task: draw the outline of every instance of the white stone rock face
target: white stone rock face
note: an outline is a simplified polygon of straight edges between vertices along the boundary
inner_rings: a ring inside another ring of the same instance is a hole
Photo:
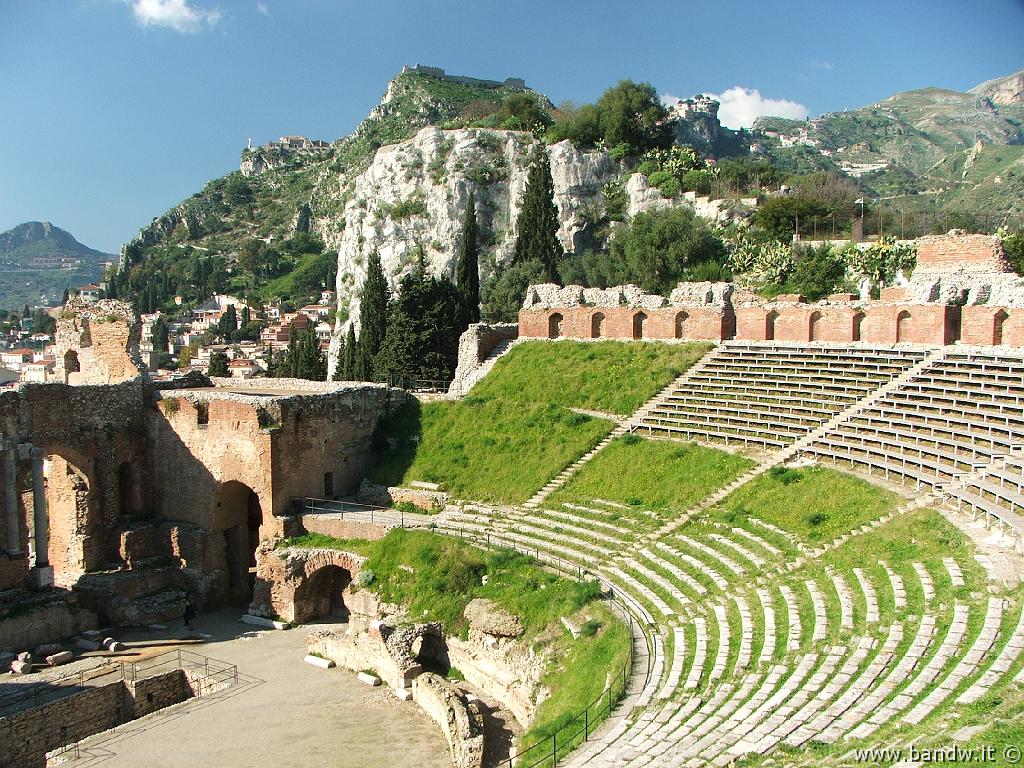
[[[359,292],[364,281],[368,256],[377,250],[388,281],[394,289],[403,274],[411,270],[420,248],[430,275],[454,277],[460,233],[470,190],[474,195],[483,246],[480,267],[482,283],[496,267],[507,263],[512,257],[517,219],[535,139],[525,132],[476,129],[444,130],[426,126],[409,141],[380,148],[369,168],[355,180],[353,192],[344,212],[345,225],[339,238],[332,243],[339,248],[337,290],[340,312],[358,326]],[[619,167],[604,151],[582,151],[566,141],[547,147],[561,225],[559,237],[567,251],[573,251],[575,239],[585,225],[584,213],[587,206],[601,203],[603,184],[618,177]],[[331,350],[331,368],[335,365],[337,344],[349,321],[338,321]],[[413,201],[414,215],[394,217],[394,206]]]

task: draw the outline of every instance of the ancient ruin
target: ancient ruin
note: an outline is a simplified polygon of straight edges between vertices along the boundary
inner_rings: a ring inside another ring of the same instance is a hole
[[[951,234],[919,238],[917,265],[906,286],[881,288],[879,300],[862,299],[853,294],[836,294],[810,304],[800,295],[781,295],[769,301],[726,283],[682,283],[667,297],[645,294],[636,286],[620,286],[604,290],[577,286],[534,285],[529,288],[519,318],[520,336],[530,338],[723,340],[892,344],[905,342],[932,345],[966,344],[1024,346],[1024,281],[1008,267],[998,236]]]

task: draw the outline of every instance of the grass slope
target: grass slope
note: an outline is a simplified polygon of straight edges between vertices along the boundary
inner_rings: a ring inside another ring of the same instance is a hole
[[[612,429],[612,422],[581,415],[554,405],[516,403],[504,400],[469,397],[459,402],[413,403],[406,406],[393,418],[382,423],[382,434],[397,441],[395,449],[382,452],[381,459],[369,473],[369,480],[385,485],[401,485],[417,480],[440,483],[447,490],[460,498],[492,503],[518,503],[526,500],[561,468],[590,449]]]
[[[826,468],[790,469],[777,467],[729,495],[721,505],[734,514],[756,516],[810,542],[828,541],[897,508],[901,502],[898,495],[853,476]]]
[[[498,397],[519,402],[540,402],[625,415],[633,412],[703,356],[713,345],[705,343],[678,344],[617,342],[530,341],[515,347],[495,365],[494,369],[472,392],[477,397]]]
[[[401,485],[417,480],[439,483],[459,498],[492,503],[522,503],[560,471],[599,442],[614,426],[609,421],[575,413],[570,408],[629,414],[692,364],[710,347],[705,344],[642,344],[622,342],[537,342],[517,345],[463,401],[408,405],[381,425],[379,435],[380,459],[368,475],[371,481],[385,485]]]
[[[581,468],[568,484],[548,498],[551,505],[569,502],[585,504],[596,498],[667,512],[680,512],[689,508],[716,489],[724,485],[753,464],[750,460],[716,449],[698,445],[642,439],[634,435],[627,435],[614,441]]]

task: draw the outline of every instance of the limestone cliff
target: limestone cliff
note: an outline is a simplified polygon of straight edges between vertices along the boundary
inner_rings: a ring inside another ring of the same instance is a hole
[[[379,149],[368,169],[356,178],[343,213],[344,225],[339,236],[327,241],[339,250],[337,285],[340,315],[335,334],[337,339],[350,321],[358,323],[359,289],[364,279],[368,254],[377,251],[392,287],[411,268],[420,249],[430,274],[453,277],[456,265],[459,236],[470,191],[474,194],[483,250],[480,268],[482,281],[512,257],[517,216],[536,139],[527,132],[480,129],[442,130],[432,126],[421,129],[411,140]],[[618,178],[623,169],[604,150],[582,151],[566,141],[545,148],[549,155],[561,225],[559,237],[567,252],[575,252],[582,234],[603,208],[603,185]]]

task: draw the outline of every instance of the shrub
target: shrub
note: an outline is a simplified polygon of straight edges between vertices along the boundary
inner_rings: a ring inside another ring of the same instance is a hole
[[[802,474],[800,471],[781,466],[774,466],[769,471],[769,476],[774,480],[784,485],[789,485],[802,480]]]
[[[809,514],[805,518],[808,525],[813,527],[818,526],[825,522],[827,519],[827,515],[823,512],[817,511]]]
[[[359,572],[355,578],[355,582],[358,587],[363,588],[367,587],[373,583],[376,577],[374,571],[370,569],[364,569]]]
[[[637,167],[637,172],[643,174],[646,178],[659,171],[659,164],[653,160],[646,160]]]
[[[177,413],[180,409],[180,401],[176,398],[166,398],[161,401],[161,406],[165,414],[169,416]]]
[[[581,626],[579,634],[583,637],[594,637],[602,626],[602,623],[593,619],[588,620]]]

